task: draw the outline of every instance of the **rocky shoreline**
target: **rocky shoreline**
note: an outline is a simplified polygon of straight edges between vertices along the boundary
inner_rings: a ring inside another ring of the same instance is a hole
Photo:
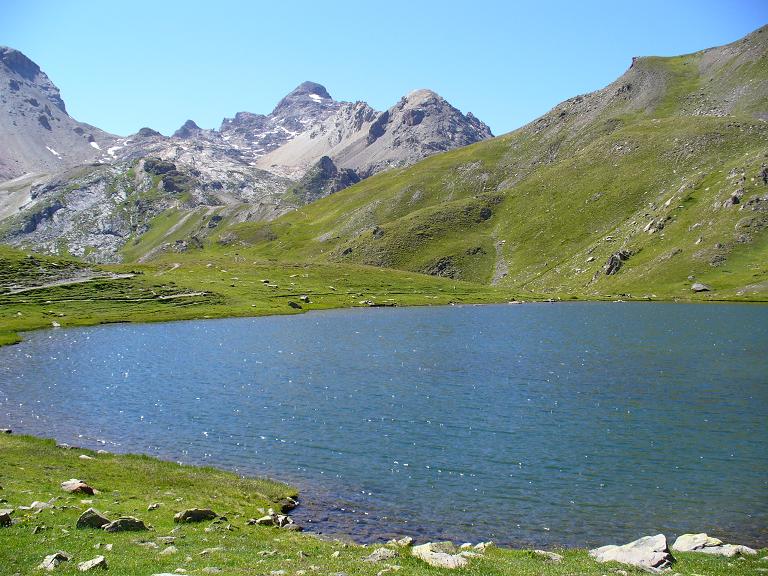
[[[37,570],[52,571],[76,558],[78,571],[84,572],[99,569],[107,569],[109,560],[104,554],[113,551],[113,543],[101,543],[99,534],[148,534],[134,542],[143,548],[157,551],[158,556],[172,557],[178,553],[178,540],[184,538],[182,527],[194,525],[204,526],[203,534],[224,533],[245,529],[249,526],[259,529],[267,528],[287,533],[303,530],[288,513],[300,505],[296,497],[285,497],[275,502],[275,507],[254,509],[262,515],[249,518],[231,519],[211,508],[194,507],[173,511],[161,502],[150,502],[145,513],[153,515],[153,523],[166,516],[166,522],[174,526],[167,535],[154,535],[155,527],[140,514],[132,515],[104,513],[93,506],[94,500],[103,494],[99,486],[75,477],[60,481],[58,489],[59,493],[46,501],[33,501],[28,505],[11,506],[5,499],[0,499],[0,531],[28,523],[30,519],[53,514],[58,510],[83,508],[72,525],[60,529],[66,533],[73,532],[89,535],[100,554],[92,558],[81,558],[61,550],[51,550],[37,566]],[[650,572],[659,573],[669,571],[677,560],[674,554],[695,554],[703,556],[718,556],[729,559],[754,557],[759,553],[750,547],[724,542],[705,533],[680,534],[670,546],[664,534],[646,536],[625,544],[610,544],[587,551],[590,559],[597,564],[613,563]],[[357,547],[368,554],[358,560],[366,564],[383,565],[377,575],[401,569],[393,563],[410,557],[430,567],[448,570],[461,570],[487,558],[487,552],[496,548],[492,542],[454,544],[450,542],[428,542],[417,545],[409,535],[389,540],[386,544],[368,547],[351,544],[342,545]],[[560,565],[569,549],[554,551],[531,549],[524,552],[547,565]],[[92,456],[82,453],[75,458],[82,462],[97,462],[103,456],[114,457],[110,453],[103,451]],[[64,444],[57,444],[56,449],[64,452],[87,452]],[[205,555],[223,551],[222,547],[209,547],[199,553]],[[81,498],[78,506],[66,505],[62,501],[72,502],[71,497]],[[36,524],[32,534],[48,530]],[[6,436],[12,433],[10,429],[0,429]],[[204,573],[219,573],[218,567]],[[620,575],[628,573],[619,569],[613,572]],[[759,562],[768,562],[768,556],[764,556]],[[337,551],[331,557],[338,558],[341,552]],[[175,574],[187,572],[180,569]]]

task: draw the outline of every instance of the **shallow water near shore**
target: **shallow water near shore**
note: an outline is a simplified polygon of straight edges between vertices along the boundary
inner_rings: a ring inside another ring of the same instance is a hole
[[[296,316],[105,326],[28,333],[21,344],[0,349],[0,425],[82,446],[120,452],[141,452],[188,463],[213,465],[292,482],[301,489],[303,505],[292,514],[311,530],[371,541],[399,534],[464,541],[493,540],[503,544],[588,546],[627,541],[645,534],[702,531],[746,544],[768,545],[768,307],[737,305],[573,303],[454,307],[337,310]]]

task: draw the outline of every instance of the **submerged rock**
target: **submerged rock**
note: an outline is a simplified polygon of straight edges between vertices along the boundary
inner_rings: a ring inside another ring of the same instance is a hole
[[[609,545],[588,551],[590,555],[599,562],[606,562],[613,561],[646,569],[660,570],[669,567],[674,560],[668,549],[666,537],[662,534],[654,536],[646,536],[624,545]]]

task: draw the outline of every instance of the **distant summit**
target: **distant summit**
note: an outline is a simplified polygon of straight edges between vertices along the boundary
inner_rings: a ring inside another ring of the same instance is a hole
[[[39,66],[21,52],[12,48],[0,47],[0,89],[3,97],[0,101],[0,181],[11,179],[29,172],[41,172],[52,173],[97,158],[102,150],[108,148],[114,137],[89,125],[77,122],[68,115],[58,89],[42,71]]]

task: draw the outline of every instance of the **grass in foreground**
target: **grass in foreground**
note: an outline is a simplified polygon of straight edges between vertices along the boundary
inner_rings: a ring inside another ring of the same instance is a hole
[[[89,450],[56,448],[55,442],[26,436],[0,435],[0,508],[17,508],[35,501],[52,502],[53,508],[37,512],[14,510],[12,527],[0,527],[0,574],[40,574],[36,567],[46,555],[62,550],[72,557],[56,569],[55,574],[77,574],[77,563],[102,555],[107,559],[110,574],[138,576],[181,570],[189,574],[204,574],[206,568],[219,568],[224,575],[262,575],[283,569],[285,575],[322,574],[376,575],[389,566],[400,566],[399,575],[445,574],[453,571],[432,568],[410,556],[407,549],[397,549],[398,557],[385,562],[367,563],[362,560],[378,546],[356,546],[273,528],[246,525],[246,521],[295,491],[289,486],[268,480],[246,479],[212,468],[197,468],[135,455],[97,454]],[[639,570],[616,564],[597,564],[588,557],[586,550],[559,550],[565,561],[556,565],[533,555],[530,551],[491,548],[481,557],[472,559],[468,568],[452,572],[471,575],[584,575],[645,574]],[[765,556],[765,550],[755,558],[730,559],[693,554],[680,554],[672,572],[682,575],[736,576],[757,574],[766,563],[758,558]],[[75,529],[76,518],[91,505],[111,518],[123,515],[138,516],[153,528],[148,532],[107,533],[97,529]],[[226,523],[173,524],[173,513],[191,507],[209,507],[228,518]],[[72,495],[61,490],[59,483],[70,478],[81,478],[99,491],[95,496]],[[156,538],[175,535],[175,554],[160,554],[167,545]],[[147,511],[150,503],[159,503],[157,510]],[[80,459],[81,454],[89,455],[93,460]],[[221,548],[204,554],[204,549]],[[112,544],[112,550],[105,550],[105,544]]]

